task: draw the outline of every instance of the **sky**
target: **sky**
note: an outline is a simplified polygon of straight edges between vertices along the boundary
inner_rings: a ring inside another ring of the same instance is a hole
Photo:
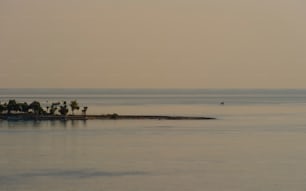
[[[0,88],[306,88],[306,0],[301,0],[149,0],[15,0],[0,0]]]

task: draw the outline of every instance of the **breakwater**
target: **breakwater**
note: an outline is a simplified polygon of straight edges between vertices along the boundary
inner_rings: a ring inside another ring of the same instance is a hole
[[[0,117],[1,120],[15,121],[22,120],[212,120],[217,118],[210,117],[190,116],[179,116],[159,115],[121,115],[115,114],[93,115],[68,115],[64,116],[60,115],[45,115],[25,114],[2,114]]]

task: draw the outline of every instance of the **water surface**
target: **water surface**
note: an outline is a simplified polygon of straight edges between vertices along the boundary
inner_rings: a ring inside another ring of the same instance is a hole
[[[163,90],[156,91],[150,90],[67,90],[63,92],[56,90],[23,90],[19,89],[9,90],[1,89],[0,94],[3,101],[13,97],[19,100],[36,100],[43,101],[54,99],[76,99],[82,104],[89,106],[89,111],[96,113],[116,112],[120,114],[162,114],[214,116],[219,120],[208,121],[127,120],[103,121],[98,120],[86,121],[40,121],[14,122],[0,121],[0,190],[15,191],[65,190],[70,191],[93,190],[144,191],[167,190],[171,191],[200,190],[224,191],[233,190],[306,190],[306,184],[306,91],[302,90]],[[219,105],[219,101],[226,101],[224,106]]]

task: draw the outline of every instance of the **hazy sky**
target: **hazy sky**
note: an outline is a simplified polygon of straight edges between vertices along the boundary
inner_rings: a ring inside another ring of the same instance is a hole
[[[0,87],[4,88],[15,87],[69,87],[106,88],[306,88],[306,0],[301,0],[0,0]]]

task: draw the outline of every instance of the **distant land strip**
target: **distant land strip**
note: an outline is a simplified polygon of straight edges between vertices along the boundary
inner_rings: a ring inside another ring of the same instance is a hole
[[[180,116],[158,115],[119,115],[115,113],[116,114],[95,115],[68,115],[64,116],[60,115],[46,115],[24,114],[1,114],[0,117],[1,120],[15,121],[28,120],[81,120],[212,120],[217,119],[213,117],[209,117],[187,116]]]

